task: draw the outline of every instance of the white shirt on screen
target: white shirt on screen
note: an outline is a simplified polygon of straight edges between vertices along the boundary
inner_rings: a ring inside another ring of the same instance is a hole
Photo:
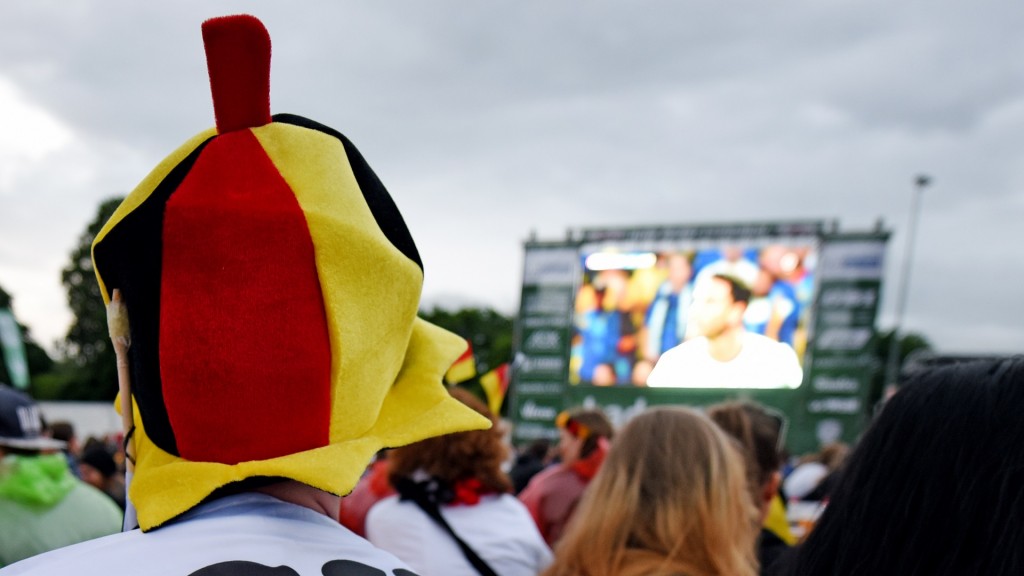
[[[746,332],[742,336],[742,344],[739,354],[730,361],[724,362],[714,359],[709,352],[709,341],[704,337],[691,339],[665,352],[660,358],[648,378],[647,386],[654,387],[705,388],[797,388],[801,383],[803,375],[798,358],[791,347],[759,334]]]

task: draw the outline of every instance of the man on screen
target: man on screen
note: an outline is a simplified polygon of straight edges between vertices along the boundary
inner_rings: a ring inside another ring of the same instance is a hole
[[[654,387],[716,388],[797,388],[802,380],[802,370],[795,352],[791,347],[764,336],[746,331],[743,324],[743,316],[750,298],[750,290],[739,279],[723,274],[716,274],[707,282],[697,287],[689,317],[700,335],[685,342],[662,355],[647,380],[647,385]]]

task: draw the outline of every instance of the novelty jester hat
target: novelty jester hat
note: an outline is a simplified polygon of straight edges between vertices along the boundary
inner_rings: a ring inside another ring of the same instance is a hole
[[[92,257],[105,302],[118,288],[130,319],[129,359],[134,405],[136,464],[130,492],[142,530],[154,529],[202,502],[217,490],[253,478],[288,478],[338,495],[350,492],[375,452],[442,434],[488,427],[489,422],[448,395],[441,376],[466,347],[464,340],[416,317],[424,272],[416,246],[391,196],[351,142],[336,130],[296,115],[269,115],[270,39],[261,22],[250,15],[211,19],[202,25],[217,127],[198,134],[166,158],[130,193],[95,239]]]

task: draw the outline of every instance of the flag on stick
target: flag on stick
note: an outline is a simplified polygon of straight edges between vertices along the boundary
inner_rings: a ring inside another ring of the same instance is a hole
[[[473,354],[472,345],[467,339],[467,349],[455,362],[448,370],[444,379],[446,384],[452,385],[467,381],[475,377],[476,373],[475,359]]]
[[[509,384],[509,363],[503,363],[480,377],[479,381],[487,398],[486,399],[489,407],[494,414],[499,414],[501,406]]]

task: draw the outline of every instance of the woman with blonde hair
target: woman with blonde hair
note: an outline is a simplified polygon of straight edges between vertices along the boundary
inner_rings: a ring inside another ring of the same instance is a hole
[[[619,434],[598,474],[590,485],[568,530],[556,549],[554,562],[544,576],[754,576],[757,572],[754,543],[757,532],[757,515],[748,489],[743,458],[727,436],[704,415],[687,407],[660,407],[636,416]]]

